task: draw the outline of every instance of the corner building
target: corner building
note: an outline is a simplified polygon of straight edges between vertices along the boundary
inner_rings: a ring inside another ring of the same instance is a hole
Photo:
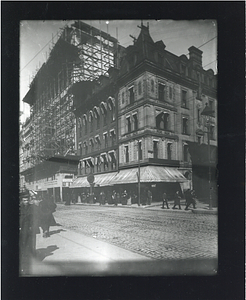
[[[203,160],[203,155],[207,150],[207,142],[206,125],[201,113],[207,103],[217,115],[216,84],[216,77],[212,70],[204,70],[202,66],[202,51],[192,45],[189,49],[189,59],[184,54],[178,57],[166,50],[165,44],[161,41],[154,42],[150,35],[148,26],[141,24],[139,37],[135,40],[132,45],[118,52],[117,64],[108,69],[108,76],[103,76],[92,82],[82,82],[72,91],[76,114],[78,153],[80,158],[78,177],[70,187],[77,190],[90,187],[86,176],[94,174],[94,191],[96,195],[103,189],[110,200],[110,194],[114,189],[121,195],[125,189],[131,195],[138,193],[138,178],[140,182],[141,203],[146,203],[147,190],[152,190],[153,201],[161,201],[164,190],[171,199],[177,190],[183,191],[189,188],[198,188],[197,195],[206,197],[200,192],[206,178],[207,169],[202,173],[199,163],[193,168],[192,159]],[[210,145],[215,154],[217,145],[217,122],[214,116],[210,128]],[[194,154],[200,152],[199,159],[191,155],[191,147]],[[216,167],[216,155],[210,157],[214,159],[212,165]],[[202,147],[205,152],[200,151]],[[140,170],[140,179],[138,176]]]

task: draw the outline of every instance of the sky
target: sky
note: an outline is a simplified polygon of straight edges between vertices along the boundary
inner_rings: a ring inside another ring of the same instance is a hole
[[[143,23],[146,27],[149,22],[149,31],[154,42],[162,40],[166,46],[166,50],[171,52],[178,56],[183,54],[187,55],[189,46],[194,46],[203,51],[203,66],[205,70],[211,69],[217,74],[217,25],[215,20],[199,20],[189,21],[183,20],[179,21],[173,20],[143,20]],[[57,34],[67,25],[71,25],[74,21],[69,20],[63,21],[29,21],[23,20],[20,24],[20,99],[21,123],[30,115],[29,105],[23,102],[22,100],[28,91],[31,80],[43,63],[47,60],[52,44],[52,39],[54,44],[57,40]],[[126,47],[133,44],[133,39],[129,36],[131,35],[137,38],[140,32],[141,20],[109,20],[108,25],[106,24],[106,20],[80,20],[103,31],[107,32],[112,36],[118,39],[120,45]]]

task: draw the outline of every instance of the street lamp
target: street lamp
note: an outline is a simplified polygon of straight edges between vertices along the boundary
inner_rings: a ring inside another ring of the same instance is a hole
[[[211,123],[211,118],[214,117],[214,112],[210,106],[209,107],[207,102],[206,105],[202,112],[201,111],[201,115],[205,117],[206,123],[205,127],[206,126],[208,130],[207,133],[206,131],[208,138],[208,159],[209,169],[208,173],[209,177],[209,210],[212,210],[212,202],[211,185],[211,170],[210,155],[211,157],[210,148],[210,141]]]

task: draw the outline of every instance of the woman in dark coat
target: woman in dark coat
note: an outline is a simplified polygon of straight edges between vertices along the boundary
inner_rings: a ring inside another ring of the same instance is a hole
[[[46,238],[50,236],[49,231],[50,226],[55,226],[56,224],[53,214],[53,212],[55,212],[57,206],[53,201],[52,199],[48,199],[47,197],[41,201],[39,205],[40,213],[40,225],[43,231],[43,237]]]

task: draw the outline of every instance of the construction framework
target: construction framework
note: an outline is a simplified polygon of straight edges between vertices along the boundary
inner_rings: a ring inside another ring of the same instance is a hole
[[[30,118],[25,122],[29,124],[29,138],[24,141],[22,145],[23,153],[23,169],[27,169],[30,165],[34,166],[51,157],[58,154],[60,155],[73,154],[76,152],[76,120],[73,111],[73,99],[69,91],[72,85],[78,82],[95,80],[102,75],[108,76],[108,69],[111,67],[117,67],[119,62],[118,47],[118,40],[106,33],[81,21],[76,21],[70,26],[66,26],[57,37],[57,41],[53,46],[47,60],[38,71],[30,85],[30,88],[23,101],[30,105]],[[23,128],[25,131],[25,123]]]

